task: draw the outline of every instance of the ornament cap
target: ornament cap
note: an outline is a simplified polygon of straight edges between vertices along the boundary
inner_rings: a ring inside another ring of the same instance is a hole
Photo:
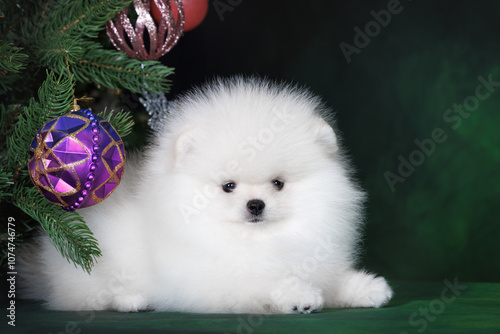
[[[75,99],[77,98],[73,99],[73,103],[69,110],[70,112],[74,112],[80,110],[81,108],[77,103],[77,99]]]

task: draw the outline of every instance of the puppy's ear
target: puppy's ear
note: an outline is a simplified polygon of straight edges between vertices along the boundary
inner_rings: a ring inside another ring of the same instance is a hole
[[[197,130],[193,127],[189,127],[180,133],[177,138],[175,144],[175,160],[177,164],[184,159],[184,157],[194,151],[198,139],[196,135]]]
[[[316,142],[322,145],[329,154],[335,153],[338,149],[337,137],[334,131],[330,125],[322,118],[318,117],[313,125],[313,131],[315,138]]]

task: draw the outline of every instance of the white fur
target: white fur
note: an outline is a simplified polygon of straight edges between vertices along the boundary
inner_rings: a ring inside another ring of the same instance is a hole
[[[352,181],[338,145],[337,136],[325,120],[327,112],[318,99],[300,89],[259,80],[237,78],[216,81],[171,103],[166,124],[144,155],[129,159],[122,183],[110,197],[97,206],[79,210],[97,239],[103,254],[89,276],[62,258],[44,235],[38,241],[38,245],[27,248],[21,261],[27,297],[44,300],[49,308],[64,310],[102,310],[135,311],[149,309],[161,311],[277,313],[308,313],[326,307],[380,307],[389,301],[393,293],[383,278],[354,269],[360,235],[362,202],[365,196]],[[260,222],[250,222],[253,216],[246,209],[247,201],[261,199],[266,204]],[[233,181],[237,187],[230,193],[223,192],[222,184]],[[276,179],[285,183],[280,191],[271,182]]]

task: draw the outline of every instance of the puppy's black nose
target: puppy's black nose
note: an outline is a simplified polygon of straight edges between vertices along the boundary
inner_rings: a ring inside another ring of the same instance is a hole
[[[262,200],[258,199],[254,199],[247,202],[247,208],[250,213],[255,216],[260,215],[263,211],[265,207],[265,203]]]

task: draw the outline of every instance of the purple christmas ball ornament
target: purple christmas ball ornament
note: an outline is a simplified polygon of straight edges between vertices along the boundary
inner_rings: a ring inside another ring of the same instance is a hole
[[[45,123],[38,131],[30,147],[30,154],[28,165],[31,179],[40,192],[47,200],[68,210],[73,210],[94,205],[107,198],[116,188],[120,182],[124,171],[124,166],[126,157],[123,142],[119,135],[109,122],[95,115],[89,109],[84,109],[60,116]]]

